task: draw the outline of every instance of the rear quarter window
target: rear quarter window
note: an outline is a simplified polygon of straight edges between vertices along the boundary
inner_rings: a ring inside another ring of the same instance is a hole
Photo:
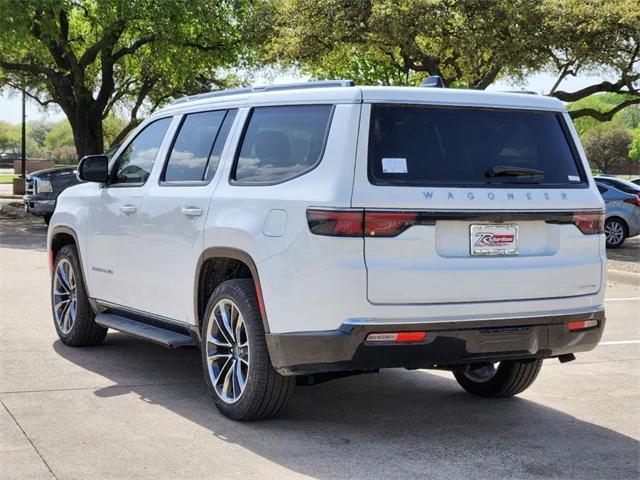
[[[465,108],[377,104],[372,106],[369,149],[369,176],[371,183],[379,185],[439,186],[467,186],[516,187],[522,185],[529,187],[587,187],[586,177],[561,114],[546,112],[476,108]]]
[[[280,183],[297,177],[313,169],[319,162],[323,152],[333,109],[333,105],[254,107],[245,130],[231,179],[233,183],[243,185]]]

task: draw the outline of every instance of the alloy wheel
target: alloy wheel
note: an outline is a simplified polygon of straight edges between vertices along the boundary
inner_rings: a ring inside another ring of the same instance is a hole
[[[62,333],[66,336],[71,330],[76,320],[77,308],[77,298],[76,279],[73,267],[69,259],[63,258],[58,263],[55,270],[53,289],[53,307],[56,324]]]
[[[492,379],[495,375],[497,371],[495,364],[484,364],[476,368],[470,368],[464,371],[464,375],[470,380],[477,383],[483,383],[488,381]]]
[[[624,238],[624,230],[623,225],[616,221],[611,221],[606,224],[605,227],[606,242],[610,245],[616,245],[622,242]]]
[[[218,397],[226,403],[234,403],[238,401],[245,390],[249,374],[250,356],[249,341],[245,321],[237,305],[229,299],[222,299],[214,306],[208,323],[206,335],[206,354],[208,370],[211,382]]]

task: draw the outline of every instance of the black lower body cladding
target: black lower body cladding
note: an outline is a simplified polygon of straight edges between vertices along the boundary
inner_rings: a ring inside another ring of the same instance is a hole
[[[450,366],[517,359],[554,357],[593,349],[599,343],[605,323],[604,310],[599,310],[581,314],[477,321],[398,324],[380,324],[371,322],[347,323],[335,331],[276,334],[267,334],[266,338],[274,368],[281,374],[291,375],[338,371],[363,370],[400,367],[409,368],[425,368],[437,366]],[[367,336],[372,333],[399,332],[426,332],[423,341],[402,343],[384,342],[367,342]],[[569,331],[568,322],[596,319],[598,326],[583,330]]]

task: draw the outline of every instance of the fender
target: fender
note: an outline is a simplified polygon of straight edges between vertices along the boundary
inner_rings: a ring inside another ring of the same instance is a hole
[[[55,237],[60,234],[67,234],[73,237],[76,249],[77,250],[81,269],[81,274],[89,302],[94,311],[97,311],[97,305],[90,293],[84,270],[85,265],[82,258],[82,254],[77,234],[72,228],[65,226],[54,226],[49,235],[48,246],[47,244],[48,255],[50,259],[50,268],[53,275],[53,264],[55,260],[53,256],[52,244]]]
[[[205,261],[214,258],[228,258],[240,261],[247,265],[251,273],[255,288],[257,298],[264,329],[266,334],[270,333],[268,321],[257,268],[253,258],[246,252],[239,249],[228,247],[211,247],[205,249],[199,258],[196,268],[194,287],[194,318],[197,320],[198,332],[202,322],[199,310],[199,300],[201,292],[200,280],[201,270]]]

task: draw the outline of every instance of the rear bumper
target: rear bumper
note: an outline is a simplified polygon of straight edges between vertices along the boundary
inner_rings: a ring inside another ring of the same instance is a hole
[[[276,334],[266,334],[267,343],[274,368],[283,375],[305,374],[336,371],[365,370],[396,367],[421,368],[513,359],[556,357],[560,355],[592,350],[599,342],[605,325],[605,311],[600,309],[581,314],[473,321],[399,324],[378,324],[364,321],[344,323],[338,330],[331,331]],[[402,331],[428,331],[422,342],[396,344],[365,341],[369,333],[401,332]],[[590,329],[574,332],[569,331],[567,323],[578,320],[598,320],[598,326]]]

